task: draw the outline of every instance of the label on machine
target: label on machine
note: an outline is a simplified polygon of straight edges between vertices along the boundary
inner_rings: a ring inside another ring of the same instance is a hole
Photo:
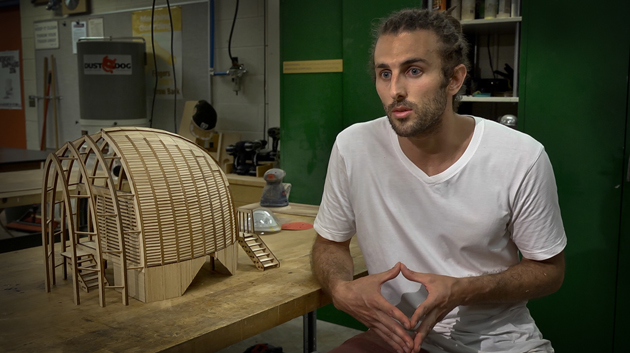
[[[111,55],[103,54],[101,55],[84,55],[83,65],[84,67],[84,75],[132,75],[132,55]]]

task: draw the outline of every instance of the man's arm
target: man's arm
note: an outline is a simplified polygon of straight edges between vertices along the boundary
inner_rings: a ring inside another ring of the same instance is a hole
[[[549,259],[541,261],[530,260],[525,258],[518,264],[501,273],[469,278],[462,278],[462,282],[468,294],[464,299],[463,305],[488,303],[515,302],[546,296],[555,292],[560,288],[563,282],[565,269],[564,252]]]
[[[336,242],[328,240],[318,235],[313,247],[312,256],[312,266],[314,274],[325,292],[331,297],[336,308],[349,314],[377,333],[396,350],[400,352],[412,352],[413,340],[401,324],[410,329],[409,319],[397,308],[388,302],[381,294],[381,285],[385,282],[397,277],[401,270],[402,265],[398,263],[390,270],[353,280],[353,262],[349,248],[350,240],[343,242]]]
[[[502,303],[523,301],[548,295],[558,290],[563,282],[565,266],[563,251],[557,255],[549,259],[541,261],[536,261],[523,258],[521,262],[500,273],[473,277],[459,278],[414,272],[403,265],[401,271],[407,279],[421,283],[425,286],[429,294],[427,298],[416,310],[411,319],[411,324],[415,327],[419,320],[422,320],[414,341],[414,351],[418,352],[422,342],[434,325],[453,309],[460,305],[470,305],[492,303]]]
[[[350,240],[343,242],[336,242],[330,241],[318,235],[312,249],[312,267],[314,274],[325,292],[334,299],[332,293],[335,286],[341,282],[348,282],[353,280],[354,267],[349,248]]]

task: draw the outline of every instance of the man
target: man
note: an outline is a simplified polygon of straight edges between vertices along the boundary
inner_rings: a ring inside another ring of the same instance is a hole
[[[382,21],[376,35],[373,56],[376,89],[388,116],[354,125],[338,135],[331,154],[322,203],[314,225],[318,235],[313,248],[313,267],[315,275],[337,308],[349,313],[370,329],[348,341],[334,352],[553,352],[550,342],[543,339],[526,306],[527,300],[553,293],[561,286],[564,275],[564,248],[566,244],[552,168],[542,145],[528,136],[491,121],[455,113],[456,97],[467,74],[467,46],[458,21],[443,13],[404,9]],[[348,244],[355,233],[368,268],[369,276],[353,280],[353,264]]]

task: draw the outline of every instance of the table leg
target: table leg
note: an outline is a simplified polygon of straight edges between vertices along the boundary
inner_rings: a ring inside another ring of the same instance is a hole
[[[311,353],[316,352],[316,310],[303,315],[303,343],[304,353]]]

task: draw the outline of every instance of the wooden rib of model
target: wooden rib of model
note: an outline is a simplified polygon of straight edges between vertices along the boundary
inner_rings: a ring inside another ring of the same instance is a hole
[[[100,305],[105,307],[105,289],[116,289],[122,293],[122,303],[128,305],[128,295],[146,303],[181,296],[185,291],[209,255],[221,261],[231,274],[236,270],[237,252],[236,240],[238,225],[227,178],[212,157],[196,144],[176,134],[149,128],[122,127],[104,129],[99,133],[67,143],[55,153],[51,153],[45,163],[42,198],[42,234],[46,268],[46,291],[50,291],[56,280],[55,269],[62,266],[65,279],[69,270],[73,279],[74,303],[80,304],[79,288],[85,291],[98,290]],[[113,265],[114,283],[108,283],[105,274],[105,260]],[[55,239],[60,239],[63,262],[55,263]],[[60,219],[58,228],[54,218]]]

